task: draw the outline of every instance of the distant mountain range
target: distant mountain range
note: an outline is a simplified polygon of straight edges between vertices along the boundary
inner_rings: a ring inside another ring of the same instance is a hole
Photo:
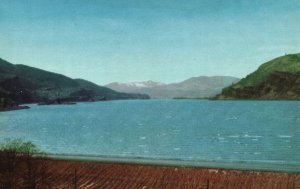
[[[279,99],[300,100],[300,53],[298,54],[291,54],[279,57],[263,64],[254,72],[250,74],[243,79],[239,82],[231,86],[224,89],[221,94],[216,96],[216,99]]]
[[[215,99],[283,99],[300,100],[300,54],[290,54],[275,59],[261,65],[258,69],[241,80],[235,77],[223,76],[205,77],[207,76],[194,77],[178,83],[166,84],[152,81],[123,83],[111,83],[103,87],[82,79],[72,79],[63,75],[23,65],[14,65],[0,58],[0,109],[8,105],[14,104],[44,102],[54,102],[91,101],[125,99],[143,99],[154,98],[161,99],[184,98],[204,98],[215,97]]]
[[[165,85],[167,84],[158,82],[150,81],[143,81],[141,82],[133,82],[125,83],[115,82],[105,85],[106,87],[119,91],[131,91],[138,90],[142,89],[151,88],[162,86],[167,86]]]
[[[39,69],[23,65],[14,65],[0,58],[0,103],[5,99],[17,103],[24,103],[41,102],[57,100],[64,101],[93,101],[104,100],[127,99],[146,99],[150,97],[148,95],[134,94],[129,94],[115,91],[111,89],[97,85],[91,82],[81,79],[72,79],[63,75],[46,71]]]
[[[203,76],[198,77],[193,77],[182,82],[178,83],[166,84],[158,82],[150,81],[138,82],[124,83],[120,83],[116,82],[105,85],[107,87],[117,91],[124,92],[137,93],[148,94],[151,98],[160,99],[185,98],[203,98],[212,97],[221,92],[223,88],[233,84],[239,81],[239,79],[234,77],[224,76],[215,76],[211,77]]]

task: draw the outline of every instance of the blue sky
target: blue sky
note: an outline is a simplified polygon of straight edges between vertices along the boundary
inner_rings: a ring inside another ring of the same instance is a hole
[[[81,78],[89,80],[101,85],[116,81],[123,82],[151,80],[169,83],[181,81],[190,77],[204,75],[210,76],[217,75],[226,75],[243,77],[252,72],[261,64],[273,58],[289,53],[300,53],[300,0],[294,0],[239,0],[133,0],[12,0],[1,0],[0,9],[0,57],[16,64],[23,64],[63,74],[73,78]]]

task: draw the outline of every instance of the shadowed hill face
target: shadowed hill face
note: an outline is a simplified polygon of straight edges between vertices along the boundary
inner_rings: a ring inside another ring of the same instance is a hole
[[[2,59],[0,59],[0,81],[8,78],[14,77],[15,75],[16,70],[14,65],[9,63]]]
[[[39,102],[43,99],[46,100],[57,99],[59,98],[68,101],[75,101],[100,100],[107,99],[105,100],[124,99],[134,99],[139,98],[146,99],[150,97],[146,95],[121,93],[114,91],[108,88],[99,86],[91,82],[80,79],[72,79],[63,75],[54,73],[31,67],[23,65],[14,65],[4,60],[0,59],[0,97],[8,98],[18,103],[24,103]]]
[[[83,79],[75,79],[75,80],[80,87],[82,88],[86,88],[94,91],[98,93],[109,94],[114,94],[117,92],[113,90],[105,87],[99,86],[93,83]]]
[[[256,71],[250,74],[245,78],[236,84],[224,89],[221,94],[215,98],[222,99],[287,99],[300,100],[300,54],[292,54],[277,58],[261,65]]]
[[[33,89],[37,89],[43,87],[51,87],[55,88],[59,87],[63,88],[64,87],[77,87],[79,86],[77,82],[63,75],[50,72],[35,68],[23,65],[15,65],[11,64],[6,61],[1,59],[0,62],[0,80],[3,80],[12,78],[17,76],[19,78],[24,82],[29,84],[30,82],[32,90]]]
[[[35,87],[58,87],[62,88],[67,87],[77,87],[79,86],[77,82],[72,79],[60,74],[53,73],[49,72],[39,69],[23,65],[16,65],[16,73],[21,79],[25,79],[30,81],[32,83],[38,85]]]

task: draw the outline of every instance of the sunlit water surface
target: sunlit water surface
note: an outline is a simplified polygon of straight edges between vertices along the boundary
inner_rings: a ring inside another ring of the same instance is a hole
[[[195,162],[209,162],[254,163],[267,164],[275,170],[281,167],[291,167],[286,169],[292,171],[300,170],[300,101],[217,101],[195,100],[134,100],[132,101],[113,101],[89,103],[79,103],[75,105],[60,105],[44,106],[30,105],[31,109],[0,113],[0,141],[10,138],[15,138],[32,141],[42,150],[52,154],[99,156],[163,160],[179,160]]]

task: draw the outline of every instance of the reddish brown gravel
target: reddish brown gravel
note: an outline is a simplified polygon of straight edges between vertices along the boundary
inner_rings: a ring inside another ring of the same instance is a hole
[[[48,170],[42,174],[46,175],[44,176],[45,183],[49,183],[49,188],[66,189],[70,188],[85,189],[158,189],[243,189],[300,189],[300,174],[273,173],[271,172],[256,172],[242,171],[196,168],[181,168],[143,165],[116,164],[104,163],[82,162],[54,160],[47,160],[44,164]]]

